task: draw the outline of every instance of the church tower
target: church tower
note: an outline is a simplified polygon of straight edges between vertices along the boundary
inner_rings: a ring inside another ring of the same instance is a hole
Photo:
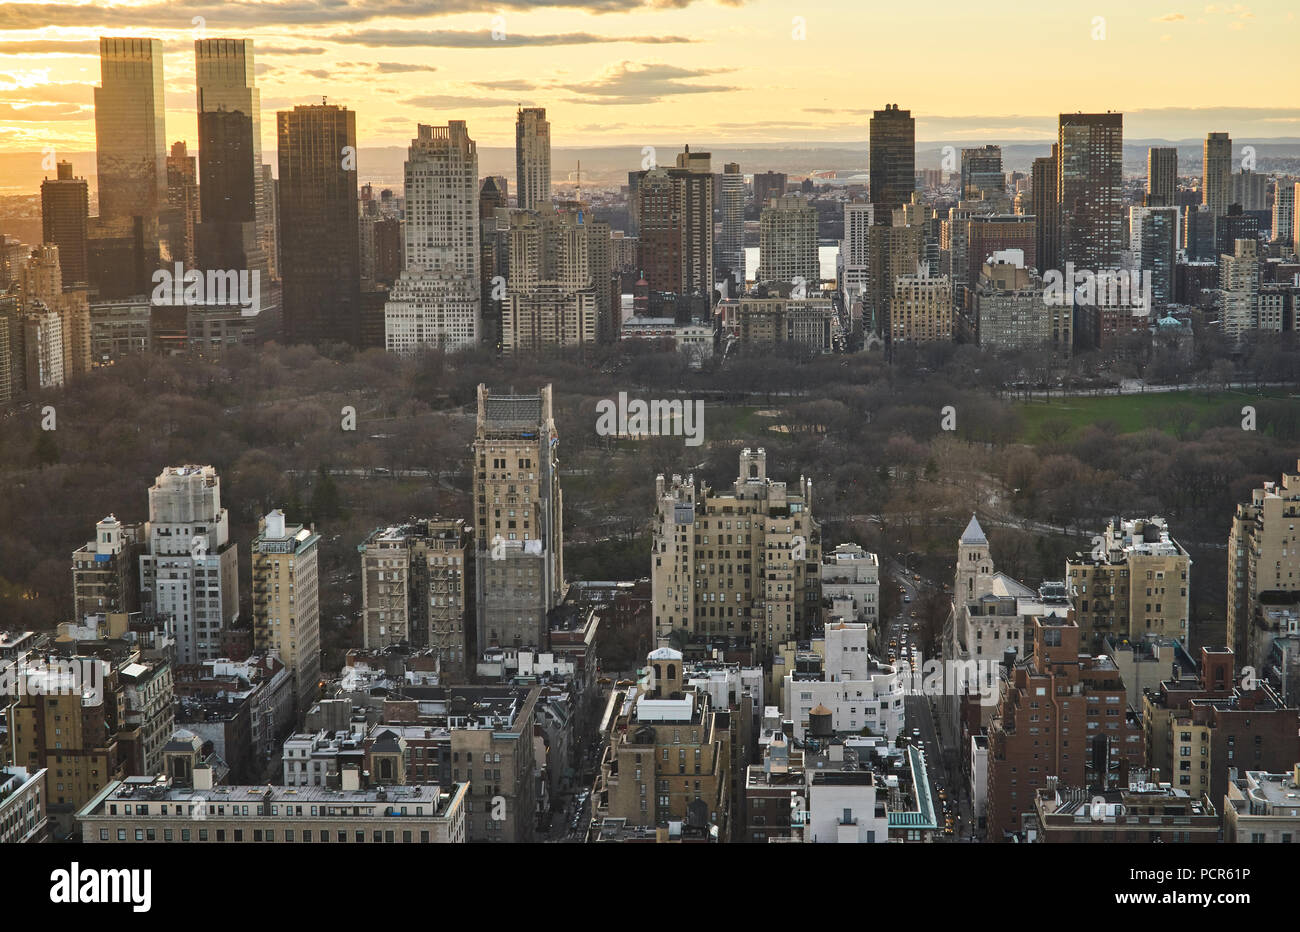
[[[988,592],[994,569],[990,554],[988,541],[975,515],[973,514],[959,541],[957,566],[954,590],[954,597],[970,600],[978,598]]]

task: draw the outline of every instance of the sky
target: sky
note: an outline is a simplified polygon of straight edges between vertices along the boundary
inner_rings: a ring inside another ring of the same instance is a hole
[[[1126,138],[1196,138],[1214,129],[1241,138],[1300,136],[1294,65],[1298,20],[1294,0],[1199,5],[1141,0],[929,0],[921,4],[879,0],[602,0],[584,4],[545,0],[482,4],[461,0],[94,0],[0,1],[0,152],[94,148],[93,88],[99,81],[99,35],[154,37],[164,41],[167,140],[195,140],[193,39],[253,38],[262,99],[264,150],[274,152],[274,111],[326,98],[357,110],[360,145],[407,145],[416,124],[464,119],[479,145],[513,145],[514,109],[520,104],[547,107],[554,146],[640,145],[680,139],[700,143],[864,141],[871,111],[894,102],[917,117],[917,140],[1010,142],[1054,138],[1058,112],[1123,110]]]

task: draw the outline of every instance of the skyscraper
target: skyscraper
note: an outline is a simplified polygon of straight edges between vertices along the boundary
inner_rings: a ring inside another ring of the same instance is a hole
[[[262,251],[258,227],[262,177],[260,91],[255,87],[253,45],[249,39],[200,39],[195,44],[201,221],[197,233],[197,259],[203,269],[265,271],[266,261]]]
[[[408,354],[428,345],[454,349],[474,346],[479,342],[481,308],[479,195],[477,150],[464,121],[450,121],[447,126],[418,125],[418,136],[411,142],[405,167],[406,214],[405,231],[405,269],[395,284],[385,307],[385,346],[390,351]]]
[[[277,123],[284,337],[288,343],[338,341],[357,345],[360,341],[360,297],[355,112],[337,105],[319,104],[277,112]]]
[[[41,188],[42,229],[43,243],[57,245],[62,275],[62,286],[66,288],[74,284],[87,282],[87,248],[88,186],[85,178],[73,178],[72,163],[61,160],[57,166],[57,179],[44,179]]]
[[[1272,242],[1285,245],[1294,245],[1295,194],[1297,185],[1279,179],[1275,184],[1272,224]]]
[[[875,111],[869,126],[869,170],[870,196],[875,209],[875,223],[887,226],[891,221],[893,210],[909,202],[915,187],[915,123],[909,111],[900,110],[897,104],[888,104],[885,109]]]
[[[837,278],[846,302],[861,298],[869,285],[870,253],[870,231],[874,217],[874,206],[867,201],[856,199],[844,204],[844,237],[841,241],[839,255],[837,259]]]
[[[1213,132],[1207,135],[1203,147],[1202,203],[1208,206],[1215,217],[1226,215],[1231,200],[1232,156],[1232,143],[1229,133]]]
[[[168,211],[171,215],[171,243],[173,260],[182,262],[187,267],[197,266],[197,229],[202,217],[199,194],[196,158],[188,154],[187,144],[182,140],[173,143],[166,161],[168,194],[167,199]]]
[[[1033,159],[1031,182],[1031,207],[1036,219],[1036,267],[1041,275],[1050,269],[1060,269],[1059,236],[1059,213],[1057,199],[1057,165],[1059,154],[1059,144],[1053,144],[1051,157]]]
[[[101,86],[94,88],[98,202],[98,216],[102,221],[119,220],[139,216],[155,220],[166,199],[166,164],[162,44],[158,39],[102,37],[100,41]]]
[[[1170,147],[1149,147],[1148,152],[1148,188],[1146,206],[1156,207],[1161,206],[1176,207],[1177,173],[1177,149]]]
[[[757,281],[766,281],[802,284],[806,292],[817,290],[821,281],[817,245],[817,211],[805,198],[798,195],[787,195],[775,199],[760,211],[760,260]]]
[[[141,598],[147,609],[166,617],[166,629],[175,639],[175,662],[193,664],[223,656],[222,632],[230,628],[239,617],[238,570],[238,545],[229,539],[229,515],[221,503],[219,478],[213,466],[191,465],[165,468],[149,491],[148,552],[140,557]]]
[[[551,148],[550,125],[546,118],[546,108],[522,108],[517,111],[516,132],[516,172],[517,206],[522,209],[533,209],[550,201],[551,193]]]
[[[715,259],[721,281],[728,272],[733,273],[738,286],[743,288],[745,277],[744,246],[744,224],[745,190],[744,178],[738,163],[726,163],[720,182],[720,192],[722,220],[721,229]]]
[[[684,152],[677,155],[675,168],[670,173],[681,189],[682,231],[682,280],[679,293],[709,295],[713,292],[714,247],[713,224],[714,176],[711,169],[711,158],[708,152],[691,152],[688,144]]]
[[[479,384],[476,436],[473,444],[475,513],[477,648],[480,653],[493,646],[545,649],[549,638],[548,614],[559,602],[563,581],[563,507],[557,460],[558,436],[552,414],[552,391],[549,385],[530,395],[498,395]]]
[[[1094,270],[1117,269],[1122,249],[1122,173],[1123,117],[1122,113],[1060,114],[1056,179],[1059,216],[1060,260],[1073,262],[1077,268]]]
[[[638,174],[635,209],[641,234],[638,245],[638,261],[651,291],[710,295],[713,290],[713,177],[709,153],[691,153],[688,146],[677,158],[675,168],[658,167]]]
[[[987,145],[979,148],[963,148],[961,152],[961,198],[975,200],[987,197],[999,196],[1005,194],[1005,182],[1002,166],[1002,154],[1001,147],[996,145]]]
[[[581,204],[567,201],[558,208],[549,203],[534,211],[511,211],[509,218],[509,274],[502,312],[502,349],[505,354],[551,346],[563,346],[595,341],[600,327],[597,289],[602,276],[608,290],[608,257],[606,253],[603,276],[592,267],[593,244],[603,236],[608,240],[608,228],[598,232]]]

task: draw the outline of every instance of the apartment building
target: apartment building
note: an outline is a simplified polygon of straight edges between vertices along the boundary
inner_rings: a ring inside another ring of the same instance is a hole
[[[23,767],[0,767],[0,844],[21,843],[40,843],[48,840],[49,830],[46,809],[46,779],[48,771],[44,769],[30,771]]]
[[[140,524],[125,524],[111,513],[96,524],[96,538],[72,553],[74,619],[79,624],[90,614],[127,613],[138,611],[138,561],[144,546],[145,530]]]
[[[1283,474],[1280,482],[1269,481],[1252,491],[1250,502],[1237,505],[1228,539],[1227,638],[1242,664],[1262,668],[1271,652],[1273,641],[1289,632],[1280,624],[1283,614],[1270,613],[1270,609],[1300,608],[1300,511],[1300,467],[1298,463],[1296,472]]]
[[[707,831],[711,840],[726,843],[731,835],[731,711],[712,707],[708,693],[689,689],[683,679],[683,654],[667,646],[647,654],[648,674],[636,687],[613,693],[602,730],[608,738],[592,798],[593,830],[607,819],[623,819],[623,825],[651,828],[678,821]]]
[[[532,395],[509,395],[492,392],[484,384],[478,387],[478,411],[473,453],[475,513],[476,649],[480,653],[492,646],[546,649],[548,614],[563,597],[563,502],[558,473],[558,438],[552,413],[552,390],[548,384]]]
[[[1124,633],[1133,641],[1150,634],[1175,638],[1188,647],[1193,643],[1189,626],[1189,575],[1192,561],[1186,550],[1172,537],[1166,520],[1159,517],[1111,520],[1102,536],[1095,537],[1091,553],[1078,552],[1065,562],[1071,606],[1086,648],[1097,649],[1107,634]]]
[[[1083,787],[1100,792],[1127,784],[1128,775],[1143,765],[1142,730],[1128,710],[1127,691],[1113,662],[1108,657],[1090,655],[1082,645],[1081,630],[1072,620],[1053,616],[1033,619],[1033,655],[1012,665],[1004,682],[997,711],[989,725],[988,781],[987,785],[988,839],[995,842],[1025,831],[1023,816],[1035,814],[1039,790],[1046,788],[1052,776],[1062,785]]]
[[[766,450],[745,448],[739,456],[739,474],[730,492],[718,492],[689,476],[656,477],[656,509],[652,543],[652,582],[656,636],[663,645],[674,631],[685,630],[689,638],[736,637],[768,656],[780,642],[804,638],[820,624],[821,529],[810,510],[811,482],[803,477],[792,487],[768,477]]]
[[[219,657],[222,653],[222,636],[239,618],[238,577],[238,544],[229,539],[229,515],[221,503],[220,480],[213,466],[188,465],[165,468],[149,491],[148,551],[139,557],[142,603],[150,611],[169,620],[168,632],[176,638],[176,663],[193,664]]]
[[[831,613],[850,621],[859,621],[873,624],[878,620],[880,596],[879,581],[879,560],[877,554],[866,551],[858,544],[844,543],[825,555],[821,569],[823,599],[830,605]]]
[[[1229,782],[1224,808],[1223,842],[1228,843],[1295,843],[1300,837],[1300,763],[1292,769],[1279,773],[1249,770],[1243,776]]]
[[[316,698],[321,674],[318,559],[319,536],[313,528],[287,524],[283,511],[275,508],[259,521],[259,532],[251,544],[253,647],[260,652],[275,652],[294,676],[298,708],[305,710]]]
[[[416,649],[431,648],[437,652],[441,673],[454,680],[465,680],[468,669],[474,600],[473,582],[475,554],[472,543],[472,531],[464,520],[435,517],[375,530],[358,548],[362,561],[363,646],[368,649],[378,649],[388,645],[405,643]]]
[[[1121,788],[1095,793],[1083,787],[1063,786],[1053,777],[1035,796],[1037,840],[1046,843],[1144,844],[1149,843],[1216,843],[1219,839],[1221,815],[1205,792],[1191,793],[1166,783],[1157,784],[1138,779]]]
[[[345,772],[341,788],[213,785],[210,768],[198,766],[193,786],[176,785],[169,776],[135,777],[109,784],[76,813],[84,842],[95,844],[134,843],[203,843],[358,844],[464,843],[467,839],[464,826],[468,784],[360,787],[357,770]]]

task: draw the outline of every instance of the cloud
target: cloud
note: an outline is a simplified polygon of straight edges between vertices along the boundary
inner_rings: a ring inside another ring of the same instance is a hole
[[[665,97],[678,95],[727,92],[740,89],[729,85],[701,85],[681,83],[687,80],[728,72],[734,69],[688,69],[666,64],[639,64],[625,61],[612,67],[598,80],[581,84],[561,85],[567,90],[582,96],[570,100],[575,103],[606,105],[638,105],[658,102]]]
[[[444,94],[442,95],[425,95],[402,99],[402,103],[415,107],[437,109],[476,108],[514,107],[522,102],[512,98],[494,98]]]
[[[473,82],[476,86],[491,90],[506,91],[527,91],[536,90],[544,86],[524,79],[504,79],[502,80]]]
[[[203,16],[210,32],[282,26],[346,25],[391,18],[414,19],[462,14],[483,15],[486,34],[490,20],[480,0],[440,0],[432,12],[427,0],[256,0],[158,0],[136,4],[102,5],[64,1],[46,2],[19,1],[0,4],[0,30],[38,29],[48,27],[109,28],[138,28],[141,23],[178,23],[186,31],[192,16]],[[626,13],[638,10],[685,9],[697,0],[511,0],[499,0],[491,6],[496,11],[532,12],[549,9],[577,9],[592,14]],[[742,0],[722,0],[723,5],[740,6]]]
[[[0,106],[0,118],[12,122],[27,122],[40,123],[54,121],[75,121],[87,119],[88,113],[76,105],[64,103],[34,103],[19,105],[3,103]]]
[[[0,43],[0,55],[16,55],[57,54],[70,56],[79,55],[99,56],[99,44],[97,40],[39,40],[5,41]]]
[[[1170,13],[1152,19],[1153,22],[1174,22],[1185,21],[1186,19],[1185,15],[1180,13]]]
[[[344,44],[355,44],[371,47],[431,47],[472,49],[556,46],[620,43],[649,44],[676,44],[691,43],[696,40],[680,36],[607,36],[586,32],[555,34],[515,35],[507,32],[504,39],[494,39],[490,27],[477,31],[374,29],[323,37],[329,41]]]

